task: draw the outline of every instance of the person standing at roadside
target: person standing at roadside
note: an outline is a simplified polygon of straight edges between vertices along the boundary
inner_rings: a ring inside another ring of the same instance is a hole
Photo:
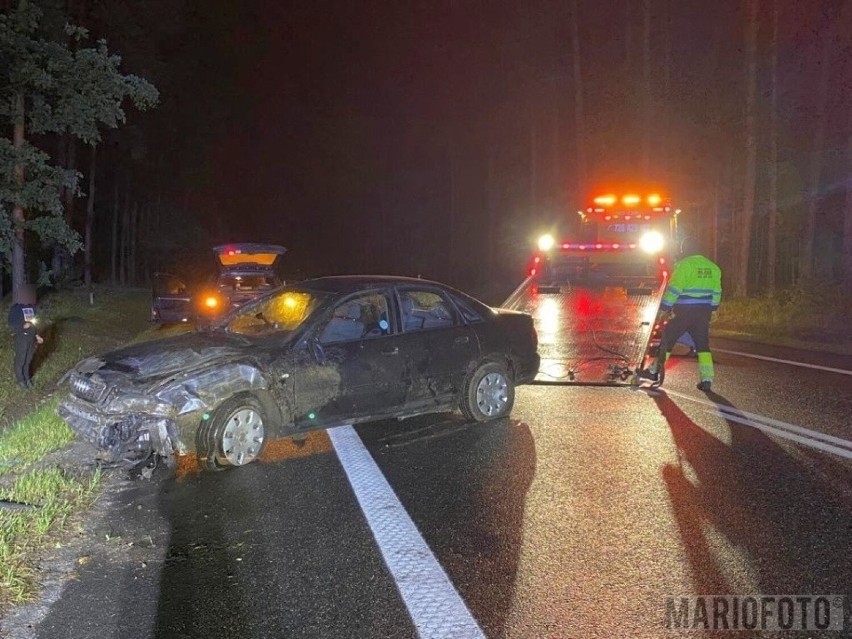
[[[685,238],[681,245],[681,258],[674,266],[671,278],[663,295],[660,307],[662,313],[674,313],[663,330],[657,358],[647,369],[640,370],[638,376],[662,383],[660,373],[669,357],[676,342],[687,332],[692,338],[697,352],[699,370],[699,381],[697,388],[703,392],[709,392],[714,378],[714,365],[709,346],[709,326],[713,312],[717,310],[721,301],[721,269],[710,259],[701,255],[693,238]]]
[[[14,345],[14,371],[17,385],[24,388],[32,388],[31,367],[36,345],[43,343],[43,339],[37,332],[36,301],[35,289],[29,285],[24,285],[16,291],[15,300],[9,310],[8,323],[13,333]]]

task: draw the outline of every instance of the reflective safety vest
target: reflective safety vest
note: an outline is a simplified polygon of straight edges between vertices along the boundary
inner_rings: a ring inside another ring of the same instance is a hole
[[[664,293],[661,303],[661,308],[668,310],[675,305],[708,305],[714,310],[718,308],[721,300],[721,269],[712,261],[701,255],[691,255],[677,262],[674,267],[671,278]]]

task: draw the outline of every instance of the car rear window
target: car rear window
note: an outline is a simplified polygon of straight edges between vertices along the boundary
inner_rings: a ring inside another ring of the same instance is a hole
[[[477,312],[464,300],[457,296],[453,295],[452,298],[462,316],[467,323],[483,322],[482,316]]]
[[[275,287],[274,277],[270,275],[228,275],[219,277],[218,286],[219,290],[226,291],[259,291],[270,290]]]

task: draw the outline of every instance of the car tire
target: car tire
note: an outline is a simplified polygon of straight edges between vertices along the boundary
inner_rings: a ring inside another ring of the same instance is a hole
[[[211,418],[203,422],[198,432],[197,445],[197,453],[200,464],[210,470],[216,470],[245,465],[258,459],[262,453],[269,435],[268,421],[261,402],[254,396],[248,393],[243,393],[226,400],[216,409]]]
[[[515,394],[515,388],[514,383],[505,366],[494,362],[488,362],[479,366],[466,380],[460,405],[461,411],[466,418],[478,422],[485,422],[507,416],[512,410]]]

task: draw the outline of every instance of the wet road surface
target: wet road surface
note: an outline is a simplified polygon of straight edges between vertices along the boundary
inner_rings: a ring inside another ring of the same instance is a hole
[[[112,514],[94,525],[91,547],[38,627],[13,629],[18,635],[52,639],[86,637],[401,637],[431,636],[540,637],[641,637],[852,636],[852,391],[849,375],[718,352],[715,394],[697,392],[697,362],[673,357],[663,391],[600,387],[532,386],[519,388],[512,417],[489,424],[466,424],[458,413],[357,426],[354,432],[394,498],[358,487],[326,432],[313,434],[299,445],[283,441],[269,448],[265,462],[218,474],[183,473],[149,482],[120,482],[98,509]],[[846,633],[735,633],[668,630],[665,626],[666,597],[695,595],[826,594],[846,596]],[[371,508],[411,520],[427,551],[407,532],[413,551],[398,550],[404,562],[419,566],[435,559],[478,628],[464,635],[442,632],[445,611],[460,612],[438,596],[426,612],[400,593],[419,593],[413,574],[392,570],[382,527],[364,514]]]

